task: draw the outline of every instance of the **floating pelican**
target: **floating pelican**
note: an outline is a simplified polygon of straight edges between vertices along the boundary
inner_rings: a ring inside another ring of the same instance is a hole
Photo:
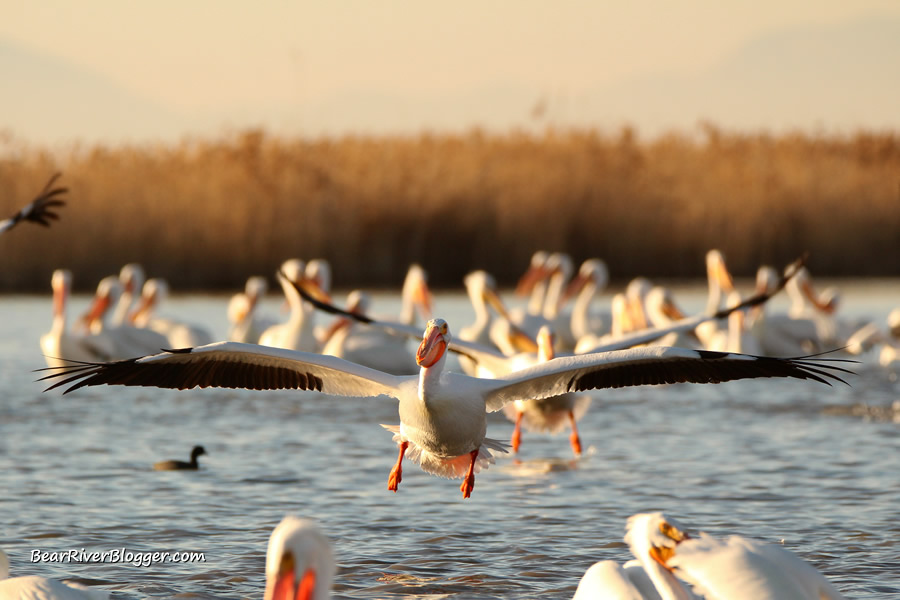
[[[291,259],[283,263],[278,273],[278,278],[290,308],[290,316],[286,322],[272,326],[265,330],[259,339],[259,344],[267,346],[313,352],[317,350],[319,345],[314,333],[313,312],[312,306],[303,301],[294,285],[300,286],[313,285],[306,273],[306,264],[300,259]],[[317,287],[316,291],[322,295],[322,290]]]
[[[228,337],[229,341],[256,343],[265,330],[276,323],[270,318],[258,316],[257,311],[260,298],[264,297],[268,289],[268,285],[265,278],[260,276],[250,276],[246,282],[244,292],[236,294],[230,299],[227,311],[229,321],[232,325]]]
[[[109,598],[110,593],[102,590],[88,588],[79,584],[63,582],[39,576],[24,576],[9,578],[9,561],[6,553],[0,550],[0,598],[12,600],[105,600]]]
[[[57,173],[52,176],[39,194],[27,205],[10,217],[0,221],[0,236],[23,221],[39,224],[49,228],[51,220],[58,220],[58,215],[53,211],[66,204],[65,200],[58,197],[67,192],[69,188],[53,188],[52,186],[61,175],[61,173]]]
[[[820,351],[822,347],[817,326],[814,320],[808,316],[801,316],[802,311],[795,306],[792,314],[781,313],[773,314],[764,306],[758,306],[751,311],[750,320],[750,329],[765,354],[776,356],[789,356]],[[777,272],[771,266],[762,266],[757,270],[756,288],[759,293],[773,288],[777,279]],[[792,296],[804,295],[802,290],[809,287],[804,284],[797,284],[792,281],[798,277],[803,277],[806,270],[802,268],[786,287]],[[797,298],[791,298],[794,304],[798,303]]]
[[[170,347],[178,348],[208,344],[213,341],[213,337],[205,328],[166,317],[155,316],[156,307],[168,297],[169,288],[167,283],[164,279],[156,278],[150,278],[143,286],[140,302],[135,311],[129,318],[136,327],[150,329],[166,337]]]
[[[355,326],[352,319],[345,317],[336,320],[325,333],[322,353],[341,357],[363,365],[397,375],[402,375],[415,373],[413,352],[406,337],[394,335],[381,329]],[[412,264],[408,270],[401,293],[401,309],[397,325],[418,328],[414,326],[417,314],[427,318],[431,313],[432,300],[424,269],[416,264]],[[368,314],[370,297],[362,291],[354,290],[348,296],[348,311],[357,314]]]
[[[122,292],[117,302],[110,319],[111,326],[119,326],[125,324],[135,307],[144,285],[145,275],[143,268],[138,263],[130,263],[123,266],[119,274],[119,280],[122,286]]]
[[[622,566],[610,560],[598,562],[588,569],[580,581],[573,600],[659,600],[663,598],[670,600],[688,600],[696,598],[663,562],[670,555],[674,548],[688,537],[679,524],[660,513],[647,514],[637,514],[629,518],[626,527],[625,540],[635,559]]]
[[[786,377],[812,380],[828,384],[830,380],[843,381],[833,372],[849,372],[828,359],[780,359],[662,347],[644,348],[557,358],[495,379],[482,379],[444,370],[450,338],[449,325],[442,319],[431,319],[416,353],[419,375],[395,376],[331,356],[229,342],[165,352],[155,355],[109,363],[77,364],[45,377],[61,379],[49,388],[69,385],[66,394],[83,386],[110,384],[185,389],[196,387],[212,387],[262,389],[307,389],[329,394],[360,397],[387,396],[399,401],[400,426],[386,426],[399,446],[399,456],[389,478],[388,489],[396,491],[402,476],[403,456],[419,464],[427,472],[444,477],[465,479],[460,487],[464,497],[469,497],[474,486],[474,474],[494,461],[492,451],[506,451],[503,443],[486,437],[486,412],[493,412],[518,399],[539,399],[592,389],[682,382],[713,383],[745,378]]]
[[[569,330],[573,343],[566,349],[573,350],[581,338],[587,335],[602,335],[610,330],[611,315],[608,313],[601,315],[592,314],[590,308],[597,295],[606,288],[609,280],[609,273],[605,262],[599,259],[588,259],[583,262],[576,277],[572,279],[564,295],[563,301],[569,298],[575,297],[569,321]]]
[[[657,560],[668,569],[673,569],[676,574],[693,585],[696,592],[707,598],[723,598],[738,600],[778,600],[784,598],[799,600],[841,600],[845,597],[818,571],[794,554],[778,546],[734,535],[722,541],[703,534],[698,537],[687,538],[671,535],[660,525],[660,530],[675,542],[670,546],[661,546],[657,553]]]
[[[51,283],[53,291],[53,319],[51,330],[40,338],[41,350],[49,367],[61,367],[66,365],[68,361],[87,361],[110,360],[116,356],[115,346],[108,339],[90,334],[77,334],[68,330],[66,308],[71,287],[71,272],[60,269],[53,272]]]
[[[330,543],[320,528],[314,521],[287,515],[272,532],[268,545],[266,560],[266,577],[265,600],[328,600],[336,568]]]
[[[115,357],[120,358],[156,352],[168,346],[168,341],[166,337],[152,330],[134,327],[130,325],[123,325],[116,327],[112,327],[107,324],[107,314],[111,306],[115,304],[121,294],[122,288],[118,278],[110,275],[99,282],[93,303],[87,314],[83,318],[87,324],[90,332],[113,348]]]

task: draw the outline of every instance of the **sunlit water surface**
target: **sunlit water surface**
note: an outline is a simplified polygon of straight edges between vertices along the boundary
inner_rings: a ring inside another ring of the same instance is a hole
[[[896,374],[879,368],[869,356],[846,385],[830,387],[806,381],[762,380],[704,386],[684,385],[597,392],[580,428],[587,452],[574,461],[566,437],[526,433],[519,459],[504,457],[477,477],[473,497],[464,501],[455,482],[428,475],[409,463],[397,494],[385,488],[397,451],[380,423],[398,423],[396,404],[386,399],[345,399],[305,392],[175,391],[114,387],[86,388],[66,396],[43,392],[32,369],[43,366],[37,338],[49,328],[51,308],[48,296],[0,298],[3,313],[0,358],[0,544],[11,557],[13,574],[71,578],[116,591],[115,597],[262,598],[266,543],[271,530],[287,512],[318,519],[332,541],[339,566],[334,596],[348,598],[570,598],[583,572],[596,560],[631,558],[622,540],[626,518],[635,512],[663,510],[694,530],[718,535],[737,534],[779,543],[813,563],[851,599],[900,596],[900,468]],[[30,563],[31,551],[79,550],[182,551],[205,553],[204,563],[110,564]],[[881,319],[900,301],[900,283],[845,285],[846,312]],[[163,312],[204,324],[221,336],[226,330],[225,297],[173,297]],[[208,452],[198,472],[154,472],[150,465],[159,459],[185,458],[194,444],[203,444]],[[457,327],[472,321],[472,312],[461,294],[437,296],[438,313]],[[489,418],[488,436],[508,440],[513,425],[496,413]],[[702,304],[697,288],[677,291],[686,306],[698,309]],[[396,297],[379,295],[373,304],[386,312],[396,307]],[[72,302],[70,317],[81,313],[88,299],[79,297]],[[264,308],[276,316],[280,303],[272,296]]]

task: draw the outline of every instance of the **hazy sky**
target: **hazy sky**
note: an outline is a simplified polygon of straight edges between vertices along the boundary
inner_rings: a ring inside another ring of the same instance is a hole
[[[335,95],[360,90],[389,90],[392,94],[431,95],[498,82],[520,82],[551,93],[573,93],[632,76],[656,73],[693,73],[708,68],[752,37],[774,30],[805,24],[833,24],[870,14],[900,15],[900,4],[895,0],[757,0],[739,1],[701,0],[612,2],[597,0],[459,0],[452,2],[397,0],[340,0],[334,1],[158,0],[139,2],[116,0],[43,0],[36,2],[1,0],[0,37],[86,67],[168,107],[194,113],[215,105],[220,112],[238,115],[292,102],[323,102]]]

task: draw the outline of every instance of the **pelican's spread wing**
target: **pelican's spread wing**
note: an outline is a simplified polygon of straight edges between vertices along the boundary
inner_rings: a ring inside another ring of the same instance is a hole
[[[51,178],[37,197],[11,217],[0,221],[0,234],[13,227],[23,220],[30,221],[48,227],[51,220],[58,220],[58,215],[53,211],[58,207],[65,205],[65,201],[57,197],[67,192],[68,188],[52,187],[56,180],[60,177],[62,173],[56,173]]]
[[[398,386],[408,378],[391,375],[338,358],[311,353],[233,342],[220,342],[200,347],[166,351],[151,356],[105,363],[75,363],[41,379],[59,379],[48,390],[68,385],[65,394],[84,386],[107,385],[141,386],[178,389],[206,387],[257,389],[291,389],[312,390],[330,394],[363,397],[385,395],[396,397]]]
[[[833,363],[851,361],[810,357],[790,358],[776,358],[671,347],[645,347],[631,349],[557,358],[538,365],[496,378],[486,396],[486,408],[491,412],[498,410],[507,403],[519,399],[540,399],[565,393],[596,389],[686,382],[691,383],[717,383],[738,379],[772,377],[786,377],[813,380],[830,385],[829,380],[845,382],[833,372],[853,373]]]

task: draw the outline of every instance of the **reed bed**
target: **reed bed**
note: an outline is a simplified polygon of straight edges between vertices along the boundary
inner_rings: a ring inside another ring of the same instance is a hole
[[[397,286],[411,261],[423,263],[436,287],[457,287],[466,271],[483,267],[508,285],[523,271],[534,249],[567,250],[576,260],[596,256],[606,259],[614,277],[703,277],[703,254],[712,246],[722,249],[734,273],[751,277],[760,263],[782,265],[808,250],[810,269],[818,276],[900,276],[900,134],[859,131],[849,135],[733,133],[706,124],[697,136],[675,133],[644,141],[632,130],[489,134],[476,130],[457,135],[424,133],[416,136],[289,139],[253,129],[214,140],[187,140],[173,145],[76,146],[54,151],[6,141],[0,164],[0,214],[11,213],[38,191],[52,172],[60,169],[71,194],[60,221],[48,230],[24,224],[0,238],[0,291],[47,291],[53,268],[71,268],[77,288],[88,289],[126,262],[141,262],[150,276],[165,276],[176,291],[237,289],[250,274],[271,275],[287,257],[326,257],[333,263],[336,286]]]

